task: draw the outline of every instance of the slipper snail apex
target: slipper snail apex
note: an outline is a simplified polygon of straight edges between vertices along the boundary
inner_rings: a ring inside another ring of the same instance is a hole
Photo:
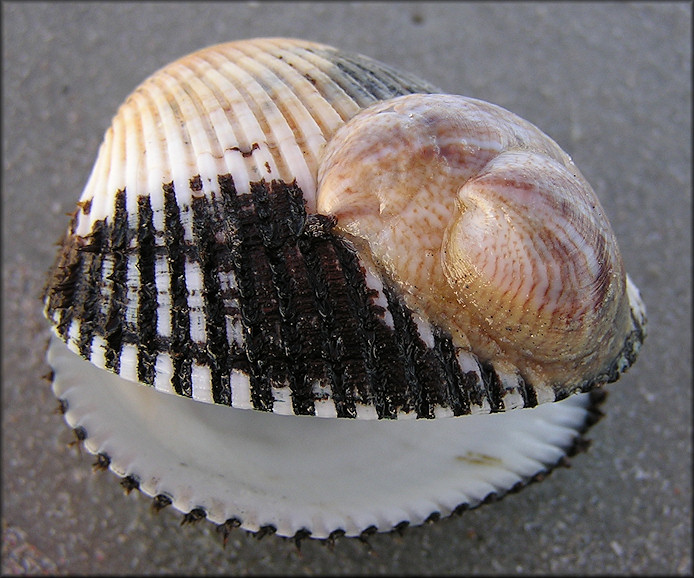
[[[645,333],[645,311],[637,290],[625,273],[614,235],[597,198],[569,157],[536,127],[500,107],[462,96],[445,95],[429,84],[370,59],[304,40],[269,38],[220,44],[186,56],[149,77],[125,100],[109,128],[45,289],[45,311],[55,330],[47,358],[54,369],[54,393],[67,404],[66,420],[84,436],[86,447],[150,496],[226,526],[321,538],[421,523],[435,513],[445,515],[521,486],[557,464],[575,445],[595,414],[589,391],[615,379],[634,362]],[[400,420],[456,416],[460,419]]]

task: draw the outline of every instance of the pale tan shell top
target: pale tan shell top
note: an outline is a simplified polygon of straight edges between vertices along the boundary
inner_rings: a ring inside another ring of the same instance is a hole
[[[76,233],[83,235],[89,232],[92,223],[109,215],[113,209],[115,192],[127,190],[127,205],[133,205],[137,196],[148,195],[152,198],[155,219],[164,203],[157,194],[163,183],[172,182],[180,205],[190,204],[192,196],[220,192],[216,175],[231,173],[239,193],[249,193],[249,182],[278,179],[290,183],[295,180],[303,192],[309,212],[315,209],[316,176],[323,148],[334,132],[361,109],[378,99],[412,91],[433,92],[433,86],[363,57],[341,53],[326,45],[304,41],[268,38],[222,44],[193,53],[168,65],[145,80],[124,102],[106,133],[95,164],[80,201],[92,204],[88,219],[81,218]],[[200,190],[190,186],[192,176],[199,176]]]

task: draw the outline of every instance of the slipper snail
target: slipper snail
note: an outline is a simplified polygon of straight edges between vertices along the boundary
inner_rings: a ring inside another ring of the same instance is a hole
[[[572,450],[595,415],[593,391],[614,380],[633,363],[645,334],[645,308],[623,267],[616,240],[597,197],[568,156],[536,127],[502,108],[475,99],[440,94],[432,85],[367,58],[306,41],[271,37],[216,45],[182,58],[149,77],[124,101],[106,134],[44,292],[45,313],[54,330],[47,358],[54,370],[53,390],[66,408],[65,418],[101,462],[163,506],[171,503],[191,519],[204,516],[226,529],[234,526],[286,536],[323,538],[391,530],[471,507],[522,486],[557,464]]]

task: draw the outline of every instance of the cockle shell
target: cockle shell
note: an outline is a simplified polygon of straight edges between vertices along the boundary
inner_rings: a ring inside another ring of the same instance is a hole
[[[645,311],[637,290],[625,273],[614,235],[596,196],[569,157],[536,127],[500,107],[461,96],[443,95],[428,83],[372,60],[316,43],[280,38],[239,41],[211,47],[177,60],[148,78],[124,101],[107,132],[45,290],[45,311],[55,330],[47,358],[55,370],[54,391],[67,407],[66,418],[91,452],[161,505],[170,503],[193,518],[203,516],[223,526],[317,538],[388,530],[469,507],[523,485],[562,460],[595,417],[595,397],[585,393],[616,379],[634,360],[644,337]]]

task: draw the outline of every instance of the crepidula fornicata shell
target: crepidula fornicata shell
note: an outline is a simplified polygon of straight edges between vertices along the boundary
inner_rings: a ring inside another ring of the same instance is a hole
[[[343,127],[330,142],[319,172],[318,212],[337,216],[338,227],[385,269],[402,290],[407,302],[450,332],[454,345],[472,350],[481,359],[518,375],[539,401],[549,401],[615,378],[632,348],[634,330],[624,271],[615,237],[596,195],[568,156],[555,143],[530,123],[499,107],[478,100],[452,95],[405,95],[368,108]]]
[[[634,360],[644,335],[645,313],[637,291],[625,273],[614,235],[596,196],[567,155],[536,127],[500,107],[460,96],[443,95],[427,83],[372,60],[315,43],[289,39],[257,39],[212,46],[171,63],[143,82],[121,106],[107,133],[45,289],[45,310],[54,330],[48,358],[55,371],[54,391],[67,407],[66,419],[101,462],[162,505],[170,503],[193,519],[204,516],[224,527],[320,538],[387,530],[471,507],[535,479],[570,453],[595,416],[596,396],[584,393],[616,379]]]

